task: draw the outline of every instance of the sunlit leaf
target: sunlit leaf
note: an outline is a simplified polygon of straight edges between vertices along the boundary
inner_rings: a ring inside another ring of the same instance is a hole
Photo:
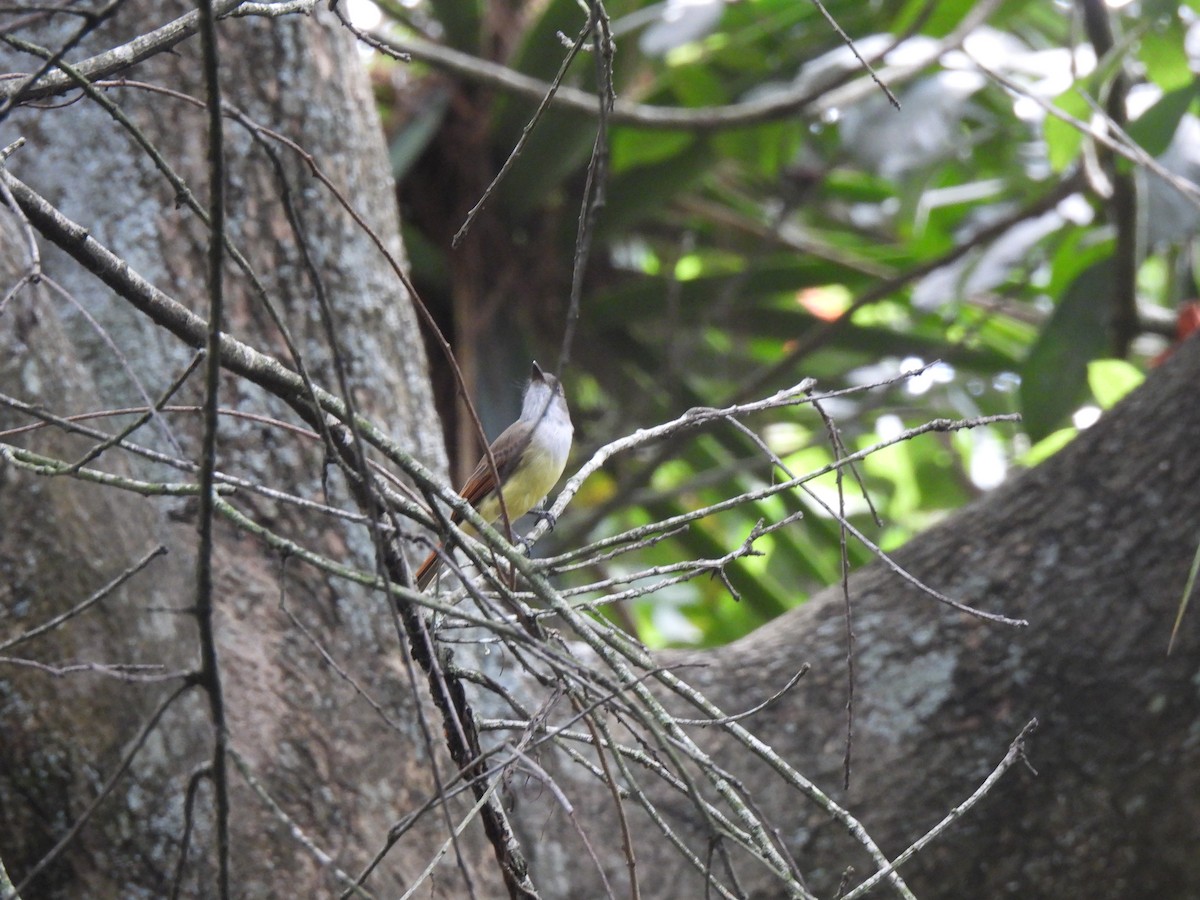
[[[1103,409],[1110,409],[1126,395],[1140,385],[1145,377],[1144,373],[1126,360],[1116,359],[1098,359],[1088,363],[1088,383],[1093,396]]]
[[[1185,47],[1186,31],[1176,15],[1172,15],[1166,25],[1149,29],[1141,38],[1138,57],[1151,81],[1166,93],[1192,85],[1193,75]]]
[[[1046,118],[1044,129],[1048,161],[1055,171],[1063,171],[1076,160],[1085,136],[1077,125],[1062,120],[1051,115]],[[1079,122],[1086,123],[1090,120],[1092,109],[1083,95],[1072,89],[1054,101],[1054,107]]]
[[[1022,464],[1028,467],[1036,466],[1060,450],[1072,441],[1078,434],[1078,429],[1073,427],[1067,427],[1052,432],[1033,445],[1019,460]]]

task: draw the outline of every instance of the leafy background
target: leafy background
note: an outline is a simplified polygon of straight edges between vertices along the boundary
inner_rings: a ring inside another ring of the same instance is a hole
[[[1185,179],[1200,169],[1194,71],[1200,40],[1197,3],[829,2],[825,7],[902,103],[896,111],[814,4],[785,0],[614,2],[605,4],[614,40],[612,81],[620,99],[703,118],[711,109],[793,96],[801,99],[788,112],[735,127],[661,127],[621,118],[605,122],[606,172],[580,288],[580,316],[564,373],[577,426],[576,459],[614,437],[701,405],[718,406],[764,395],[812,376],[825,391],[869,385],[937,361],[918,375],[826,404],[849,451],[930,420],[1020,412],[1023,424],[923,437],[877,452],[858,468],[879,521],[856,488],[845,493],[849,520],[885,548],[894,548],[923,527],[1061,446],[1133,385],[1170,343],[1195,291],[1192,261],[1198,203],[1079,127],[1080,121],[1136,146]],[[451,238],[521,136],[538,102],[497,85],[487,64],[550,81],[586,18],[577,0],[525,3],[443,0],[403,4],[387,0],[373,31],[413,56],[407,63],[376,52],[369,58],[388,134],[416,284],[452,343],[492,435],[510,417],[528,358],[555,359],[567,319],[579,222],[599,121],[596,111],[550,108],[461,244]],[[636,567],[722,554],[743,542],[759,518],[804,517],[762,540],[763,555],[736,563],[723,580],[699,580],[605,611],[651,643],[719,643],[737,637],[842,576],[840,527],[813,499],[799,493],[722,512],[636,555]],[[589,481],[551,540],[560,549],[712,503],[779,478],[747,436],[730,428],[714,428],[609,466]],[[794,472],[816,469],[835,456],[826,427],[814,410],[804,408],[750,424]],[[452,455],[468,467],[477,456],[443,373],[440,380]],[[595,92],[598,54],[586,48],[568,70],[563,84]],[[636,570],[623,558],[604,571],[568,573],[577,583]],[[845,546],[852,566],[868,562],[871,552],[853,539]],[[828,478],[815,489],[836,508],[836,485]]]

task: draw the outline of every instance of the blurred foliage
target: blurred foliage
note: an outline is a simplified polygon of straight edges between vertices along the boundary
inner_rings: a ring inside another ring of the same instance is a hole
[[[736,127],[654,127],[633,121],[609,122],[606,179],[582,292],[581,317],[565,375],[578,427],[577,458],[618,435],[706,406],[760,397],[812,375],[823,391],[866,385],[940,359],[919,377],[826,403],[851,452],[929,420],[1020,411],[1025,425],[919,437],[874,454],[857,467],[883,526],[876,525],[861,490],[847,478],[844,504],[853,524],[888,549],[996,483],[1011,469],[1061,446],[1092,406],[1108,406],[1168,343],[1175,307],[1195,294],[1191,244],[1200,218],[1197,203],[1053,114],[1097,124],[1118,80],[1127,92],[1125,131],[1184,179],[1200,171],[1195,81],[1198,5],[1152,2],[1092,7],[1111,24],[1113,46],[1095,53],[1080,3],[830,0],[828,10],[902,102],[897,112],[813,4],[784,0],[609,1],[606,5],[616,46],[612,78],[620,99],[693,113],[790,95],[805,99],[784,115]],[[521,136],[537,102],[415,55],[411,65],[374,58],[417,283],[464,357],[517,333],[513,358],[549,357],[565,322],[581,199],[598,123],[597,115],[555,107],[546,114],[462,247],[452,250],[448,239]],[[722,579],[692,581],[609,612],[652,642],[721,642],[743,633],[841,577],[839,525],[810,498],[799,492],[715,514],[666,541],[567,579],[603,578],[692,556],[719,557],[739,545],[756,524],[803,511],[803,519],[760,540],[764,555],[737,563]],[[554,535],[567,548],[733,496],[779,479],[752,440],[730,427],[714,428],[615,462],[589,483]],[[429,0],[387,4],[382,33],[422,38],[545,80],[553,77],[586,17],[578,1]],[[809,407],[748,421],[792,472],[809,472],[834,458],[825,425]],[[588,48],[573,62],[564,83],[594,92],[597,55]],[[1112,334],[1125,288],[1136,288],[1137,333]],[[1134,173],[1138,184],[1134,217],[1115,208],[1112,184]],[[835,510],[840,501],[831,475],[813,488]],[[1127,366],[1095,366],[1122,346],[1132,347]],[[855,567],[872,554],[852,538],[846,548]]]

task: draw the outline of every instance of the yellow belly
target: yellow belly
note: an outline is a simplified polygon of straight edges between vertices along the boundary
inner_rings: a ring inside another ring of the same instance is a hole
[[[561,476],[565,465],[565,458],[561,461],[555,459],[549,454],[530,448],[522,464],[507,480],[503,487],[504,504],[510,522],[522,516],[540,502],[549,492]],[[479,515],[491,524],[500,518],[501,510],[498,498],[493,494],[482,501],[478,508]]]

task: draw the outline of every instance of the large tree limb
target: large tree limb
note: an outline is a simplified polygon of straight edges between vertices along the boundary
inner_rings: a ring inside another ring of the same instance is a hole
[[[1166,645],[1200,534],[1200,408],[1194,398],[1200,375],[1200,348],[1194,339],[1142,387],[1060,453],[914,540],[894,556],[910,573],[971,605],[1030,620],[1030,628],[1017,631],[949,612],[877,564],[851,578],[857,668],[855,761],[850,789],[833,797],[855,813],[888,854],[896,856],[975,790],[1026,722],[1035,716],[1041,724],[1026,746],[1033,771],[1017,767],[982,802],[899,870],[921,898],[975,896],[1188,897],[1200,886],[1200,811],[1190,799],[1200,795],[1199,693],[1200,617],[1188,615],[1171,657]],[[784,683],[802,663],[813,667],[800,684],[744,723],[818,784],[840,781],[845,725],[845,609],[835,588],[730,646],[710,651],[663,653],[656,661],[666,666],[701,665],[691,680],[719,706],[733,711]],[[869,877],[874,867],[823,812],[803,805],[775,776],[727,739],[706,732],[697,738],[760,801],[818,896],[832,896],[842,877],[842,862],[860,855],[849,889]],[[545,890],[586,896],[593,888],[582,868],[558,883],[547,862],[574,853],[568,831],[548,825],[544,808],[533,804],[521,826],[556,838],[536,844],[534,867]],[[644,896],[701,896],[702,888],[643,830],[638,862]],[[702,851],[710,836],[676,806],[672,821]],[[776,896],[768,880],[742,882],[752,896]],[[615,850],[608,877],[623,877]],[[635,834],[648,825],[634,814]],[[666,793],[654,797],[670,810]],[[605,845],[618,846],[614,829]]]

